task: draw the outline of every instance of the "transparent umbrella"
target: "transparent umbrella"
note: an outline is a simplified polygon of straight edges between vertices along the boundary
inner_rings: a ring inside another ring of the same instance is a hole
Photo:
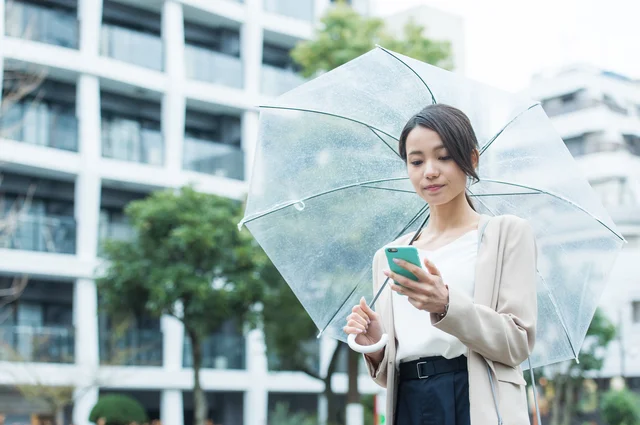
[[[369,304],[377,295],[372,293],[372,258],[377,250],[407,232],[415,231],[428,221],[429,207],[413,190],[398,152],[398,139],[405,122],[429,103],[442,103],[457,107],[469,116],[481,146],[480,181],[470,186],[470,193],[478,210],[489,215],[513,214],[528,220],[534,229],[539,249],[538,272],[538,326],[536,347],[527,366],[537,367],[577,357],[614,261],[624,241],[538,102],[475,82],[461,76],[379,47],[352,61],[285,94],[261,109],[259,138],[243,224],[250,230],[292,289],[321,332],[343,341],[348,339],[342,330],[346,316],[363,295]]]

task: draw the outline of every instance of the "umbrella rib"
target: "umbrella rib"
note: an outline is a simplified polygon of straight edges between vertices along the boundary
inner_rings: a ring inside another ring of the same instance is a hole
[[[483,146],[480,150],[480,155],[482,155],[491,144],[505,131],[507,127],[515,121],[521,116],[533,108],[537,106],[540,106],[540,103],[534,103],[536,104],[532,105],[524,111],[521,112],[515,117],[511,120]]]
[[[293,201],[288,201],[275,206],[268,210],[254,214],[242,220],[239,224],[239,227],[249,222],[273,213],[299,203],[338,191],[348,189],[355,187],[359,187],[374,183],[404,180],[408,179],[408,177],[395,177],[393,178],[389,178],[365,181],[366,182],[355,183],[334,188],[330,190],[318,193]]]
[[[336,310],[332,317],[328,320],[326,325],[320,331],[317,336],[317,338],[320,338],[346,303],[358,287],[358,285],[356,285],[353,290],[349,293],[341,304]],[[401,236],[420,216],[423,212],[429,209],[428,204],[421,208],[411,221],[406,225],[399,235],[394,238],[394,240]],[[379,296],[389,280],[389,278],[387,278],[378,291],[369,305],[371,307],[373,307]],[[429,218],[430,214],[429,213],[420,227],[421,230],[423,228]],[[414,242],[413,238],[409,245],[410,245]]]
[[[595,220],[607,229],[622,241],[626,240],[601,220],[583,208],[579,205],[572,201],[554,193],[544,190],[539,189],[529,186],[521,184],[508,182],[500,180],[490,179],[483,179],[481,181],[518,187],[531,190],[542,193],[542,194],[546,194],[567,203],[583,212]]]
[[[433,93],[428,85],[418,73],[410,66],[400,58],[385,48],[379,45],[376,46],[400,62],[404,65],[412,72],[417,76],[427,89],[429,92],[431,96],[432,100],[432,104],[436,104],[437,102]]]
[[[292,111],[305,112],[312,113],[329,116],[346,120],[362,125],[379,132],[399,142],[398,138],[376,127],[355,119],[340,115],[334,114],[327,112],[317,110],[300,108],[280,106],[270,105],[261,105],[260,108],[265,109],[287,110]]]
[[[510,196],[533,195],[543,195],[543,192],[512,192],[510,193],[492,193],[476,194],[470,193],[471,197],[479,197],[502,196]],[[362,188],[367,188],[381,190],[385,190],[395,192],[411,194],[415,194],[415,191],[402,189],[398,189],[383,187],[363,185]]]
[[[565,320],[564,316],[560,310],[558,306],[557,302],[544,278],[536,265],[536,272],[542,281],[544,286],[547,290],[547,294],[560,320],[561,325],[565,333],[565,335],[576,360],[578,359],[578,355],[576,351],[568,330]],[[494,216],[497,214],[485,203],[479,198],[479,202]]]
[[[367,126],[375,136],[379,138],[393,153],[399,157],[400,157],[400,154],[393,149],[377,132],[377,129],[375,129],[368,125],[364,124],[362,124]]]

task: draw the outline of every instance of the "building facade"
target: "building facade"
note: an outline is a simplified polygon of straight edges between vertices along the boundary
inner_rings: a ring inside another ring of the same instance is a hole
[[[311,37],[316,20],[330,5],[330,0],[0,0],[0,72],[5,105],[0,121],[0,218],[14,227],[0,239],[0,289],[25,276],[30,280],[20,301],[1,308],[0,411],[8,422],[36,423],[35,412],[45,417],[50,409],[16,391],[16,385],[73,387],[73,403],[63,412],[64,424],[87,425],[90,411],[100,394],[127,393],[142,402],[152,419],[161,419],[165,425],[190,424],[193,419],[191,349],[180,322],[167,316],[157,320],[141,317],[116,339],[108,319],[101,313],[94,278],[101,261],[101,245],[104,240],[129,238],[132,232],[123,214],[124,205],[157,189],[174,188],[191,182],[198,190],[239,199],[245,194],[258,128],[257,106],[301,83],[288,54],[297,41]],[[277,359],[268,359],[260,331],[239,334],[231,326],[222,328],[205,343],[202,380],[214,423],[264,425],[277,401],[288,401],[293,408],[316,412],[321,401],[322,383],[302,373],[278,370]],[[335,341],[320,340],[316,368],[326,368]],[[337,392],[346,392],[346,375],[340,372],[333,383]],[[20,99],[10,97],[29,81],[38,83]],[[378,391],[372,382],[363,375],[360,387],[365,394]]]
[[[619,330],[616,340],[610,344],[603,369],[598,376],[603,377],[626,376],[631,386],[640,391],[640,285],[638,264],[640,260],[640,82],[636,80],[591,66],[578,65],[555,72],[536,75],[526,93],[531,97],[539,100],[570,151],[628,243],[624,247],[620,256],[613,269],[608,285],[604,290],[601,301],[601,309]]]

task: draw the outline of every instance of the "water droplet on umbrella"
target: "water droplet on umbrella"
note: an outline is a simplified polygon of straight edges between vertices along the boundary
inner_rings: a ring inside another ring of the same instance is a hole
[[[304,202],[303,201],[299,201],[294,204],[294,208],[299,211],[303,211],[304,210],[306,206]]]

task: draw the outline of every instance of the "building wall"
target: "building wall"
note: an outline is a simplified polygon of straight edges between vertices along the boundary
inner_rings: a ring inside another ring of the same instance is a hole
[[[150,12],[159,14],[163,49],[162,72],[101,55],[103,2],[99,0],[78,0],[77,23],[79,27],[79,49],[74,49],[4,35],[4,19],[0,19],[0,67],[9,62],[45,67],[47,77],[73,84],[76,91],[76,112],[78,123],[78,151],[74,152],[0,138],[0,166],[3,171],[71,183],[73,187],[74,215],[76,222],[76,254],[28,251],[17,249],[0,249],[0,275],[25,275],[44,280],[54,279],[73,282],[73,322],[75,330],[75,362],[71,364],[41,363],[23,364],[0,362],[0,387],[37,381],[47,385],[71,385],[77,387],[72,420],[75,425],[85,425],[101,390],[143,391],[160,393],[160,416],[164,424],[182,425],[185,395],[192,389],[192,370],[183,367],[184,330],[178,320],[163,316],[161,323],[164,362],[162,366],[106,366],[99,364],[97,294],[93,276],[101,262],[98,251],[101,192],[104,188],[143,193],[156,189],[178,187],[192,181],[198,190],[239,199],[246,193],[258,128],[258,106],[269,100],[261,88],[264,77],[262,63],[264,40],[290,49],[296,41],[309,38],[313,32],[313,22],[329,5],[329,0],[315,0],[312,19],[298,19],[278,12],[287,2],[271,0],[218,0],[169,0],[145,3]],[[205,391],[241,394],[242,411],[227,413],[235,422],[240,416],[245,424],[266,425],[269,393],[319,394],[323,390],[321,383],[301,373],[268,371],[263,338],[259,331],[251,331],[246,338],[246,370],[205,369],[201,372]],[[157,166],[102,157],[101,94],[104,90],[160,103],[165,164]],[[213,113],[227,113],[241,117],[242,147],[245,154],[245,181],[186,170],[182,167],[185,113],[188,108]],[[202,24],[220,23],[240,31],[243,89],[189,79],[185,74],[184,21]],[[334,341],[322,340],[320,361],[326,367]],[[367,394],[379,389],[364,375],[359,386]],[[338,392],[346,392],[346,376],[337,376],[333,388]],[[7,0],[0,0],[0,13],[6,8]],[[121,0],[122,4],[137,5],[141,2]]]

